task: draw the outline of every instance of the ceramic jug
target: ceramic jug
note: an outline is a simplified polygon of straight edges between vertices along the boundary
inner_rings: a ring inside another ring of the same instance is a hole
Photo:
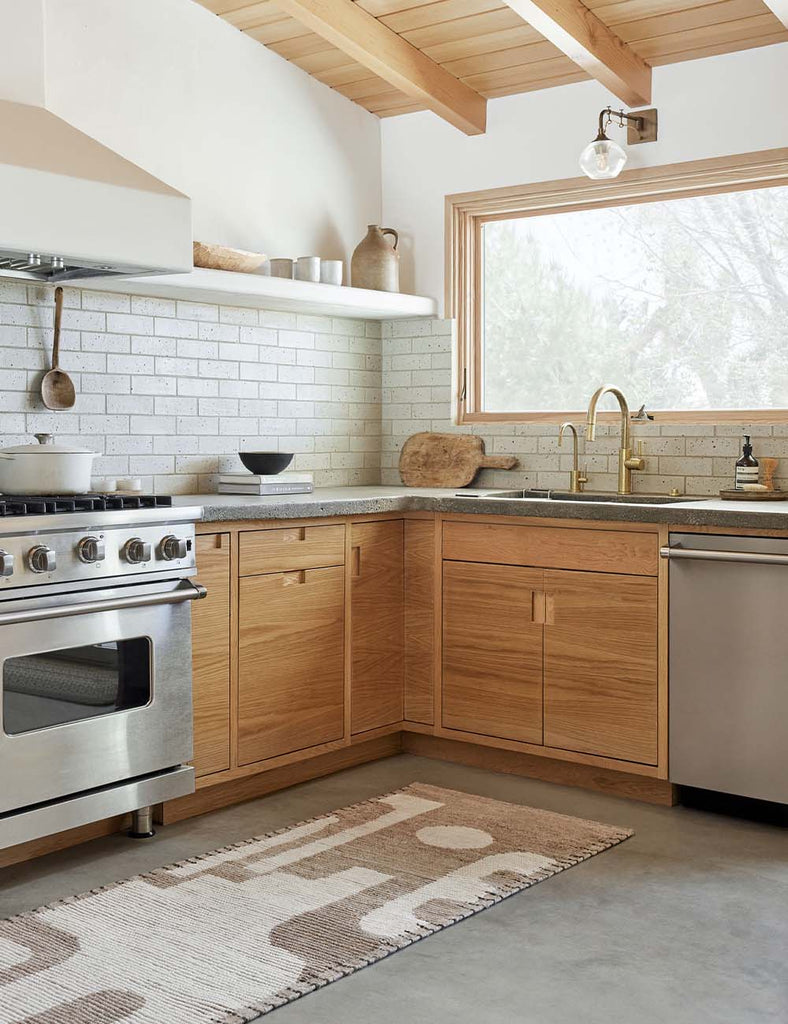
[[[355,287],[393,292],[399,292],[399,270],[398,235],[396,230],[369,224],[367,235],[353,252],[351,263],[351,285]],[[386,235],[393,235],[393,245],[386,239]]]

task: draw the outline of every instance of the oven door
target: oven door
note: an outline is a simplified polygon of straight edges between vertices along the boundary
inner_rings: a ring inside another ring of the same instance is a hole
[[[0,814],[148,775],[183,764],[192,757],[191,636],[190,601],[206,593],[202,588],[184,579],[0,601]]]

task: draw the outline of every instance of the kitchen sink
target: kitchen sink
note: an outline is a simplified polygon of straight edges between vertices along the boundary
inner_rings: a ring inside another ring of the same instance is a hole
[[[607,492],[589,492],[575,493],[567,491],[540,489],[527,489],[487,493],[484,497],[529,500],[575,501],[622,504],[643,504],[666,505],[676,503],[698,501],[696,497],[684,495],[678,496],[645,493],[625,495]]]

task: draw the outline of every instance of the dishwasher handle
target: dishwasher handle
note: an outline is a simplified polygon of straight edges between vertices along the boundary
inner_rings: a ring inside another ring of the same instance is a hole
[[[738,551],[732,551],[708,549],[690,549],[675,547],[661,547],[660,556],[667,560],[680,559],[719,562],[778,565],[788,566],[788,555]]]

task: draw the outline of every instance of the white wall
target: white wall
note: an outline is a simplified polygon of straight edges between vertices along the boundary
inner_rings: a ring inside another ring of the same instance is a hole
[[[44,0],[47,26],[47,105],[51,110],[192,198],[195,238],[263,251],[274,256],[320,255],[346,259],[365,232],[366,224],[380,220],[380,128],[377,118],[321,84],[191,0]]]
[[[401,231],[402,289],[443,298],[444,196],[451,193],[579,176],[577,161],[581,149],[595,134],[598,111],[608,104],[620,106],[605,89],[593,81],[493,100],[488,104],[488,129],[486,135],[468,138],[426,111],[382,120],[383,221]],[[788,92],[788,43],[654,69],[653,101],[660,114],[660,141],[628,149],[630,168],[634,168],[788,146],[788,122],[784,103]]]

